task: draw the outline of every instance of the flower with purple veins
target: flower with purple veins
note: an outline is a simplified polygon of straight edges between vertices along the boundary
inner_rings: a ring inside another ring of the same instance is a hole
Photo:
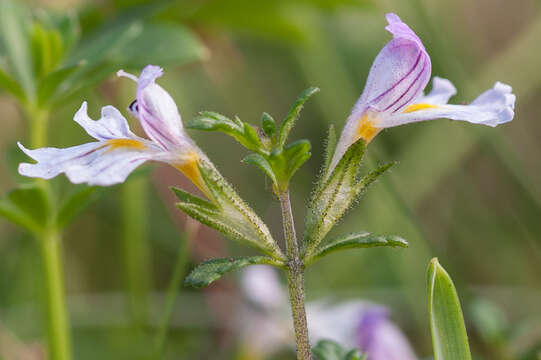
[[[87,115],[87,103],[83,102],[81,107],[74,116],[74,120],[91,136],[97,141],[66,148],[42,148],[30,150],[18,143],[19,147],[30,157],[38,162],[34,164],[24,163],[19,164],[19,173],[24,176],[50,179],[64,172],[72,183],[85,183],[92,185],[108,186],[123,182],[132,171],[146,161],[156,161],[168,163],[181,171],[204,192],[207,193],[197,165],[200,159],[205,158],[204,154],[184,131],[181,118],[176,105],[170,94],[154,81],[164,73],[159,66],[147,65],[138,77],[120,70],[117,75],[127,77],[137,82],[136,100],[129,108],[130,112],[138,118],[146,134],[150,139],[141,138],[130,131],[127,121],[114,106],[104,106],[101,111],[101,118],[95,122]]]
[[[476,124],[483,124],[493,127],[511,121],[514,116],[515,97],[510,86],[496,81],[493,88],[486,91],[479,96],[469,105],[447,105],[449,98],[456,94],[456,89],[449,80],[437,77],[433,78],[432,91],[424,96],[424,90],[428,83],[431,75],[431,60],[420,39],[396,14],[391,13],[386,16],[389,25],[385,28],[395,36],[379,53],[370,70],[364,90],[347,121],[338,143],[329,169],[333,170],[350,145],[361,139],[369,143],[382,129],[415,122],[443,118],[465,121]]]

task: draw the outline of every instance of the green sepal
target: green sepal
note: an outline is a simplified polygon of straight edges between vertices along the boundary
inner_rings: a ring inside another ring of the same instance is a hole
[[[321,173],[322,179],[328,171],[334,152],[336,148],[337,140],[336,132],[334,126],[335,125],[330,125],[327,138],[325,142],[324,163]]]
[[[206,200],[185,191],[181,189],[174,187],[170,187],[177,197],[181,202],[199,206],[203,208],[207,208],[210,211],[218,211],[218,207],[209,201]]]
[[[471,358],[467,334],[459,299],[451,277],[439,263],[436,257],[430,261],[427,273],[428,287],[428,305],[430,320],[430,324],[434,355],[434,360],[470,360]]]
[[[237,118],[232,120],[223,115],[213,112],[205,111],[200,113],[200,115],[184,123],[186,128],[207,131],[217,131],[222,132],[231,136],[248,149],[257,152],[261,151],[262,145],[256,130],[249,124],[241,121]]]
[[[272,117],[272,116],[265,112],[264,111],[261,117],[261,125],[264,133],[267,137],[272,138],[275,136],[276,130],[276,125],[275,121]]]
[[[289,134],[293,127],[295,122],[299,116],[305,102],[314,94],[320,90],[316,87],[311,87],[303,91],[292,106],[285,118],[285,120],[281,123],[276,143],[277,148],[282,149],[289,135]]]
[[[190,273],[186,278],[184,282],[185,285],[200,288],[208,286],[213,282],[219,279],[226,273],[240,269],[250,265],[265,264],[282,267],[284,264],[266,256],[253,256],[251,257],[225,258],[213,259],[204,262],[200,264],[194,269]]]
[[[242,161],[244,163],[254,165],[261,169],[272,181],[276,186],[277,180],[273,170],[272,166],[269,162],[266,157],[256,153],[254,153],[246,156]]]
[[[337,343],[331,340],[320,340],[312,350],[313,354],[316,356],[317,360],[367,360],[366,356],[362,355],[359,349],[347,350]]]
[[[337,165],[330,174],[323,174],[321,182],[317,185],[310,201],[305,221],[305,225],[304,242],[305,246],[304,253],[305,258],[310,258],[312,254],[325,236],[360,196],[368,186],[393,165],[394,161],[384,165],[371,172],[359,180],[358,175],[365,149],[365,141],[359,140],[350,146]]]
[[[179,189],[174,190],[181,201],[176,205],[191,217],[212,228],[217,230],[232,239],[255,247],[272,257],[278,259],[284,259],[284,255],[273,238],[267,226],[257,215],[239,196],[209,161],[201,159],[198,164],[202,178],[209,193],[207,194],[211,202],[198,198]]]
[[[404,248],[408,247],[407,241],[400,237],[395,235],[374,235],[367,232],[356,232],[358,233],[353,233],[330,240],[328,244],[319,248],[308,258],[304,260],[305,265],[307,266],[313,263],[323,257],[337,251],[361,248],[382,247],[386,246],[391,247],[400,247]]]
[[[48,196],[41,186],[34,184],[25,184],[9,192],[6,197],[0,200],[0,215],[12,222],[33,232],[37,233],[43,230],[47,225],[51,210]]]
[[[356,179],[365,148],[365,142],[360,140],[351,145],[328,178],[322,180],[322,185],[315,190],[310,201],[305,220],[304,245],[305,243],[306,256],[310,256],[311,252],[316,248],[323,238],[331,229],[334,225],[344,214],[356,198]]]

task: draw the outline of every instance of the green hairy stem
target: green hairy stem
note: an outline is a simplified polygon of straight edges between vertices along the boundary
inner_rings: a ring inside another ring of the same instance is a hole
[[[304,266],[299,257],[299,251],[292,213],[289,195],[289,191],[278,192],[281,206],[284,232],[287,250],[287,275],[289,294],[293,318],[297,348],[297,360],[310,360],[312,359],[308,333],[305,305],[304,282]]]

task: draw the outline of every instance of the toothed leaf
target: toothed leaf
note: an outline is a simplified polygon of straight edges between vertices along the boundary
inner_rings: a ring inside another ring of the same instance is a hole
[[[281,149],[284,145],[293,127],[295,122],[299,116],[304,104],[308,98],[320,90],[316,87],[310,87],[303,92],[297,99],[289,111],[285,119],[282,123],[280,127],[277,142],[277,147]]]
[[[276,132],[276,125],[274,119],[268,113],[264,112],[262,115],[261,120],[262,128],[266,136],[270,137],[268,138],[273,138]]]
[[[259,154],[254,153],[247,156],[241,161],[245,163],[254,165],[261,169],[273,182],[276,186],[277,184],[277,180],[275,176],[274,172],[270,164],[267,159],[263,156]]]
[[[215,281],[221,278],[226,273],[237,270],[250,265],[263,264],[276,264],[276,261],[268,257],[262,256],[254,256],[250,257],[228,258],[213,259],[204,262],[197,266],[186,278],[184,282],[186,285],[198,288],[206,287]]]
[[[407,241],[400,237],[395,235],[374,235],[367,232],[359,232],[357,233],[352,233],[329,241],[328,244],[316,250],[314,254],[308,259],[306,259],[305,264],[308,265],[329,254],[337,251],[360,248],[381,247],[385,246],[392,247],[407,247],[408,245]]]

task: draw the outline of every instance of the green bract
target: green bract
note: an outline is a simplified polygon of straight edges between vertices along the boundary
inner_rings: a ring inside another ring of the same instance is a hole
[[[232,187],[208,161],[200,160],[199,168],[204,182],[208,189],[213,201],[204,200],[179,189],[172,189],[181,201],[176,205],[190,216],[204,224],[221,232],[232,239],[255,247],[276,259],[284,260],[285,258],[266,226],[253,210],[242,200]]]

